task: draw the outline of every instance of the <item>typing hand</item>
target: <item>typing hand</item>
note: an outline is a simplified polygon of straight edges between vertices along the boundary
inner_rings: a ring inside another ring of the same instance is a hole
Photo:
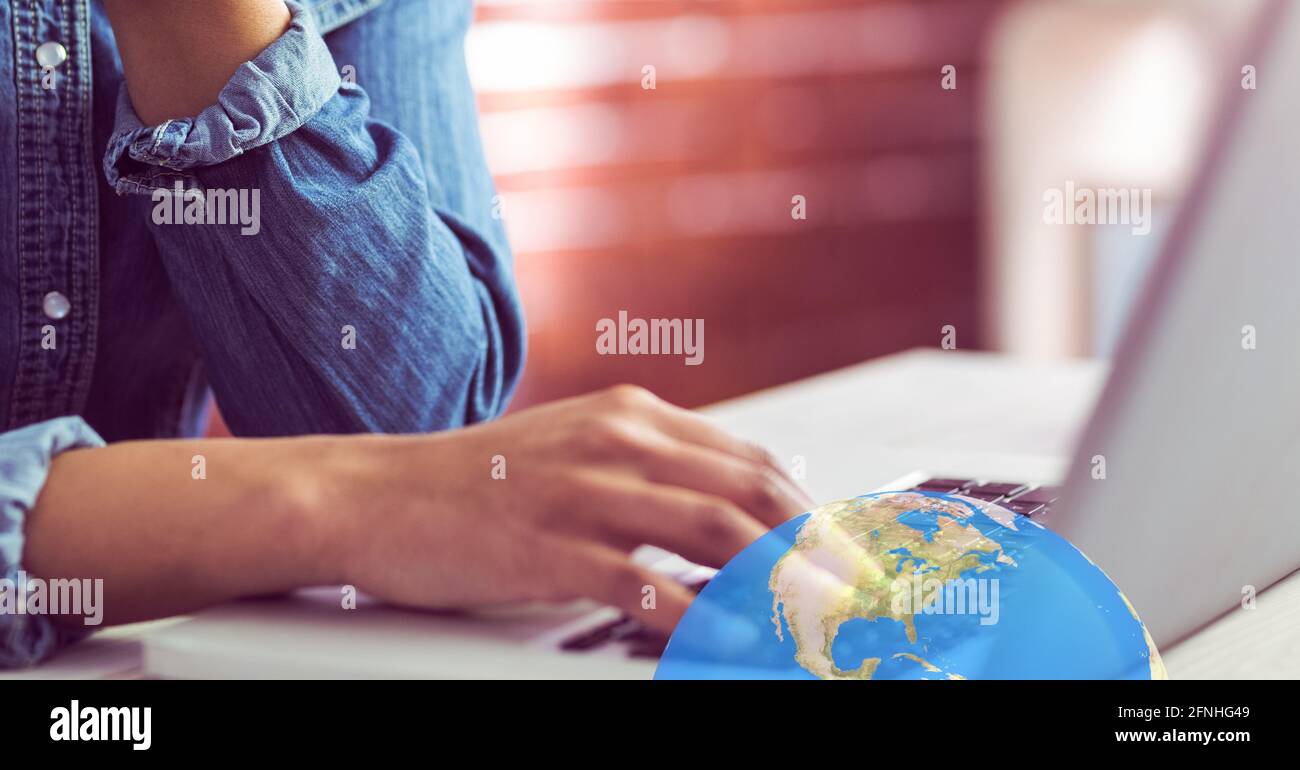
[[[724,433],[695,414],[670,405],[639,388],[622,386],[518,412],[495,422],[439,435],[375,438],[365,466],[345,475],[339,490],[367,489],[362,507],[349,520],[343,569],[347,580],[368,593],[395,603],[430,608],[462,608],[514,601],[592,598],[621,608],[648,625],[669,633],[693,597],[686,588],[630,562],[629,552],[642,543],[654,544],[705,565],[718,566],[773,527],[814,506],[767,452]],[[642,608],[647,585],[655,588],[655,611]]]

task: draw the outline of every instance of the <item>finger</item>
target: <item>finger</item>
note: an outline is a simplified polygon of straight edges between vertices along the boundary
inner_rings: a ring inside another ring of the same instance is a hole
[[[801,508],[809,511],[816,506],[811,497],[770,452],[757,444],[740,439],[715,426],[701,415],[661,401],[662,407],[652,411],[651,421],[665,434],[686,442],[709,448],[769,469],[779,476],[783,485],[788,487],[789,495],[798,501]]]
[[[552,573],[557,600],[579,597],[592,599],[618,608],[648,626],[670,635],[694,598],[692,593],[667,576],[634,564],[627,555],[600,544],[556,537],[549,540],[542,552],[548,554],[558,568]]]
[[[775,527],[812,508],[808,500],[768,466],[760,465],[697,445],[666,440],[647,455],[646,468],[647,476],[651,481],[678,486],[729,500],[767,527]]]
[[[583,497],[561,524],[566,531],[594,538],[612,546],[628,550],[643,544],[654,545],[679,554],[689,560],[710,566],[721,567],[737,553],[769,530],[726,498],[681,487],[654,483],[631,477],[612,477],[594,474],[583,486]]]

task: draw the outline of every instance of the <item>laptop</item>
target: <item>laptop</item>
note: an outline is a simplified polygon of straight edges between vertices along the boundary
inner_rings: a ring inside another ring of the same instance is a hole
[[[935,478],[919,471],[884,487],[952,492],[997,503],[1050,527],[1080,548],[1124,590],[1160,647],[1170,646],[1240,605],[1244,594],[1265,589],[1300,567],[1300,517],[1290,509],[1300,462],[1300,130],[1300,12],[1279,0],[1267,5],[1249,50],[1258,74],[1258,90],[1233,88],[1209,141],[1205,160],[1135,309],[1105,387],[1059,487],[999,479]],[[362,597],[355,610],[342,610],[339,587],[219,606],[144,639],[144,669],[161,677],[562,678],[650,678],[664,642],[616,610],[581,602],[557,608],[532,606],[478,613],[423,613],[380,607]],[[636,559],[698,589],[712,572],[652,547],[638,549]]]

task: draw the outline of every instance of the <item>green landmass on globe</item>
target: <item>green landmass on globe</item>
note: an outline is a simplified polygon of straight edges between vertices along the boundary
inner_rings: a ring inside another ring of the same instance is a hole
[[[1004,531],[1015,532],[1026,520],[1001,507],[981,501],[915,493],[894,493],[839,501],[816,509],[801,527],[794,543],[776,562],[767,577],[776,639],[785,641],[786,628],[795,645],[795,661],[804,670],[822,679],[871,679],[884,659],[912,662],[926,672],[952,679],[965,679],[961,672],[946,670],[910,649],[882,650],[862,659],[856,668],[843,669],[837,666],[831,651],[844,624],[854,620],[898,622],[913,650],[918,643],[916,619],[945,598],[937,591],[921,592],[921,576],[929,587],[975,586],[981,573],[1014,569],[1019,565],[996,538],[974,526],[972,505]],[[1142,628],[1149,651],[1150,678],[1167,678],[1153,642]],[[1138,620],[1131,604],[1124,598],[1123,606]],[[992,579],[993,601],[997,602],[997,579]],[[915,577],[917,602],[908,581]]]

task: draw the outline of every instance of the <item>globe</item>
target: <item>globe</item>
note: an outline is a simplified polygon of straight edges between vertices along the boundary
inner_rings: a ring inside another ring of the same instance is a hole
[[[1063,538],[1029,518],[982,500],[932,492],[909,491],[871,494],[828,504],[775,528],[737,555],[706,585],[672,634],[656,671],[658,679],[886,679],[1167,678],[1157,649],[1131,604],[1106,574]]]

